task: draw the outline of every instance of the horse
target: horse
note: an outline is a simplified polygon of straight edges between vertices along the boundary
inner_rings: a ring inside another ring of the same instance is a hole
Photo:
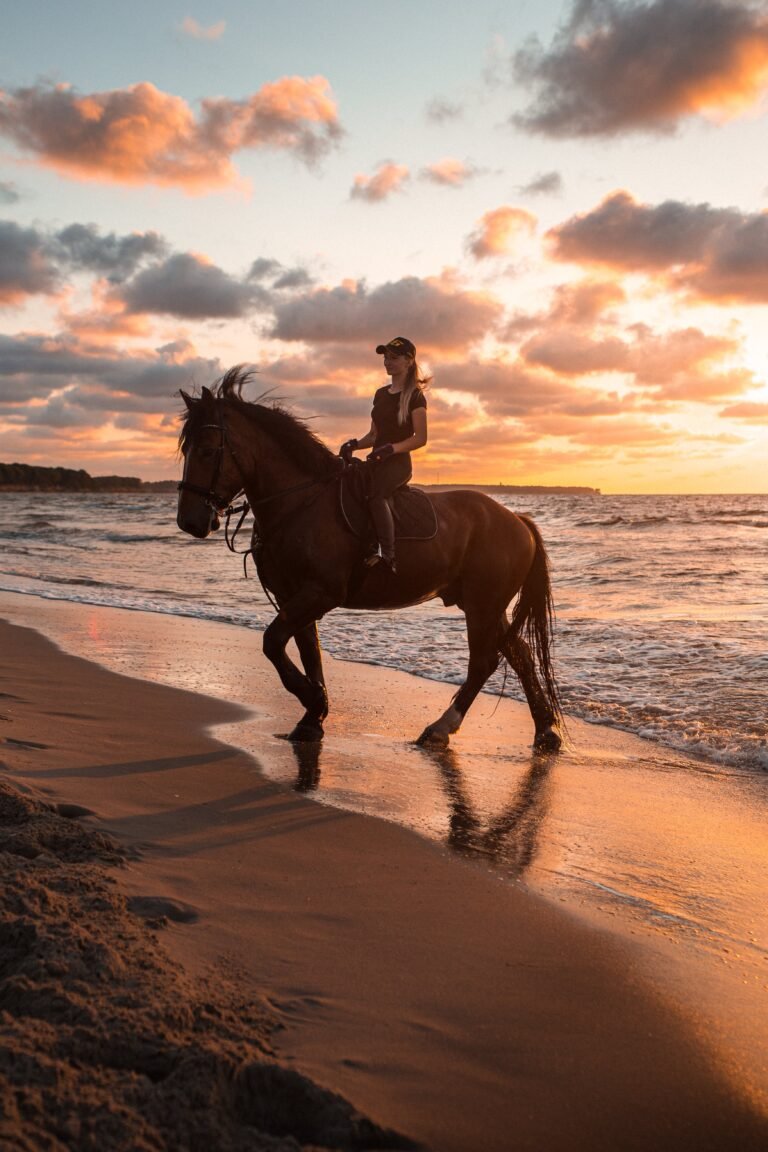
[[[286,690],[296,696],[305,711],[288,737],[296,741],[321,741],[329,707],[316,622],[335,608],[383,610],[402,608],[440,598],[445,606],[457,605],[465,614],[469,653],[467,677],[443,714],[420,733],[417,743],[444,747],[459,729],[467,711],[501,661],[506,660],[521,682],[535,727],[534,750],[547,752],[559,749],[562,718],[551,654],[554,613],[547,553],[539,529],[528,516],[513,513],[482,492],[458,489],[431,495],[438,530],[430,540],[398,540],[396,575],[382,563],[367,568],[361,541],[349,530],[340,510],[339,485],[344,463],[301,421],[276,402],[244,399],[242,392],[254,373],[238,365],[196,398],[180,390],[185,407],[178,447],[184,462],[177,507],[177,527],[199,540],[208,537],[237,497],[243,492],[254,517],[254,538],[258,538],[257,569],[265,589],[271,592],[278,612],[263,633],[263,650]],[[290,638],[294,638],[304,672],[285,653]],[[510,622],[506,609],[517,596]]]

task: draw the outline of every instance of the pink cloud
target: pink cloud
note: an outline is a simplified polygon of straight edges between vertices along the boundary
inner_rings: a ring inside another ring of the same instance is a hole
[[[186,16],[180,26],[182,32],[192,38],[203,40],[218,40],[224,33],[226,26],[226,20],[221,20],[214,24],[207,27],[203,26],[194,17]]]
[[[350,191],[350,198],[362,200],[371,203],[381,202],[393,194],[403,190],[403,186],[411,177],[407,166],[388,161],[381,164],[372,176],[361,174],[355,176],[353,185]]]
[[[336,104],[327,81],[320,76],[309,79],[293,76],[267,84],[243,101],[204,99],[199,117],[184,99],[161,91],[150,83],[82,96],[70,87],[42,85],[0,94],[0,133],[46,166],[73,177],[129,184],[151,183],[199,192],[232,184],[238,179],[230,158],[238,150],[265,148],[290,151],[309,164],[317,161],[341,136]]]
[[[484,214],[478,223],[477,227],[467,240],[467,247],[472,256],[477,260],[508,255],[520,239],[535,234],[537,219],[534,215],[523,209],[509,206],[502,206]]]

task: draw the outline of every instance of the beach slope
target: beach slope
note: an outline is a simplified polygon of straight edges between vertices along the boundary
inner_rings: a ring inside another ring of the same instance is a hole
[[[683,1015],[642,978],[629,949],[559,907],[390,823],[320,805],[265,778],[254,758],[211,737],[210,727],[243,719],[242,710],[225,702],[122,676],[63,652],[33,630],[1,623],[0,734],[5,781],[1,854],[7,881],[2,975],[3,1063],[8,1078],[3,1137],[10,1148],[276,1147],[290,1138],[305,1147],[407,1147],[409,1140],[441,1152],[520,1149],[765,1149],[768,1123],[736,1083],[721,1070]],[[261,667],[264,716],[284,717],[286,704]],[[97,1119],[103,1115],[124,1142],[98,1139]],[[183,1120],[172,1132],[170,1100]]]

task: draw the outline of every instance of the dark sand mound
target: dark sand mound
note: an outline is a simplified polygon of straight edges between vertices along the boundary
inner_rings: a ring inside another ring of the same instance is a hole
[[[411,1149],[414,1144],[369,1122],[342,1099],[275,1061],[269,1041],[276,1024],[264,1004],[242,1001],[234,983],[193,981],[168,959],[153,929],[167,921],[160,907],[129,909],[108,869],[125,859],[115,841],[92,827],[61,815],[61,810],[0,780],[0,1057],[0,1145],[7,1151],[135,1152],[188,1149],[192,1152],[279,1152],[301,1148],[356,1149]]]

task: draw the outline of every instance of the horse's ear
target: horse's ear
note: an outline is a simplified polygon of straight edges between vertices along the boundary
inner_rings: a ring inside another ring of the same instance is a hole
[[[201,392],[201,398],[205,403],[209,403],[213,402],[215,398],[213,392],[207,387],[203,385]]]
[[[193,408],[195,402],[192,397],[187,394],[183,389],[179,389],[179,393],[185,405],[190,412]]]

